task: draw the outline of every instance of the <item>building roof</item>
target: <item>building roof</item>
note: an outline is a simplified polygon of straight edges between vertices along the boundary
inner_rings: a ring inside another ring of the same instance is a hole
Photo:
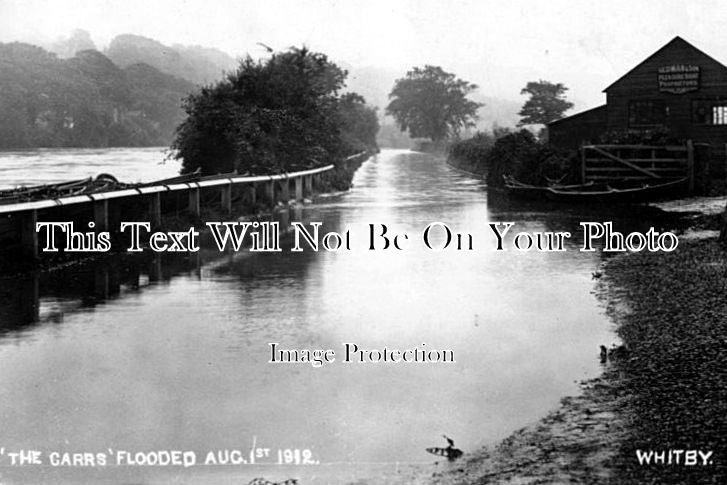
[[[601,105],[569,116],[552,121],[546,124],[549,126],[556,124],[562,121],[568,120],[570,121],[576,118],[589,115],[597,114],[598,112],[607,108],[606,104]]]
[[[663,46],[658,50],[638,64],[603,90],[603,92],[607,92],[616,85],[620,83],[621,81],[653,58],[661,54],[666,50],[678,47],[685,47],[706,58],[715,63],[726,70],[727,70],[727,66],[721,63],[699,49],[679,36],[676,36],[669,42]]]

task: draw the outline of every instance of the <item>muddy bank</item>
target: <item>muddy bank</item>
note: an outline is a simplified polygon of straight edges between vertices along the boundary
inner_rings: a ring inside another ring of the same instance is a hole
[[[535,425],[517,431],[493,449],[484,449],[467,456],[461,463],[442,463],[432,477],[431,484],[445,484],[515,483],[520,484],[551,483],[602,483],[611,481],[614,475],[613,464],[617,457],[619,443],[626,439],[627,429],[623,414],[628,396],[614,371],[607,371],[602,377],[583,383],[581,396],[563,398],[560,407]]]
[[[727,253],[714,239],[704,240],[682,240],[677,251],[667,254],[627,254],[610,259],[605,265],[605,275],[599,282],[599,294],[617,325],[617,332],[627,349],[604,365],[604,373],[600,378],[583,383],[581,395],[563,399],[561,406],[535,425],[518,431],[493,449],[486,449],[467,455],[460,462],[439,464],[430,482],[438,484],[499,483],[727,483],[727,272]],[[636,450],[665,452],[664,463],[639,464]],[[695,460],[686,460],[686,450],[697,450]]]
[[[627,385],[633,397],[630,401],[631,418],[629,440],[620,443],[617,465],[618,476],[633,483],[727,483],[727,352],[727,252],[713,239],[688,241],[671,254],[641,254],[613,259],[607,266],[608,279],[612,282],[608,301],[627,301],[629,311],[618,315],[618,332],[629,349],[628,359],[618,362],[617,367],[627,380]],[[697,450],[712,454],[704,465],[700,459],[697,465],[640,465],[635,454],[637,450]]]

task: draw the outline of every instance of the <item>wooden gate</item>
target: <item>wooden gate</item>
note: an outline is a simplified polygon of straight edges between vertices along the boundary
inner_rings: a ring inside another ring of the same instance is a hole
[[[692,142],[690,141],[683,145],[583,145],[581,151],[582,160],[581,177],[583,183],[594,182],[608,182],[628,180],[661,183],[687,178],[689,183],[689,190],[693,191],[694,181],[694,154]]]

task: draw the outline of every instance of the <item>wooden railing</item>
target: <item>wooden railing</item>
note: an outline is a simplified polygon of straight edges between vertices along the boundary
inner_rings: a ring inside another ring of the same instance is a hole
[[[5,204],[0,204],[0,251],[9,241],[13,245],[21,245],[32,256],[38,255],[38,239],[35,224],[53,211],[75,212],[83,211],[91,214],[96,230],[104,230],[109,227],[110,207],[117,209],[130,201],[140,204],[146,204],[148,219],[153,225],[160,225],[163,212],[163,202],[172,197],[175,206],[196,216],[200,215],[203,203],[202,194],[224,213],[233,213],[233,199],[242,200],[246,203],[254,205],[259,198],[264,198],[272,207],[279,202],[286,203],[293,199],[300,201],[314,193],[318,187],[321,175],[334,169],[335,164],[296,172],[256,176],[239,176],[235,174],[225,174],[201,178],[193,181],[174,183],[142,184],[137,187],[78,195]],[[345,164],[363,160],[370,155],[366,152],[361,152],[340,161]]]
[[[206,187],[221,187],[229,185],[240,185],[270,182],[292,181],[298,185],[298,181],[306,181],[308,177],[321,174],[333,169],[335,165],[328,165],[322,167],[296,172],[271,175],[255,176],[239,176],[231,174],[218,175],[205,177],[198,181],[186,182],[171,184],[147,185],[142,187],[60,198],[0,205],[0,214],[42,209],[63,206],[128,197],[132,196],[195,189]],[[346,158],[344,163],[366,155],[365,151]]]

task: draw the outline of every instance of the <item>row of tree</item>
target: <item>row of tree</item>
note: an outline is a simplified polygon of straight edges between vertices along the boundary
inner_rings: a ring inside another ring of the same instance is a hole
[[[385,111],[394,118],[402,131],[408,131],[411,136],[417,138],[428,138],[437,146],[441,146],[445,141],[458,138],[463,129],[474,127],[477,119],[477,110],[484,105],[467,99],[468,95],[477,89],[477,85],[464,81],[436,66],[427,65],[422,68],[415,68],[407,73],[404,78],[397,80],[389,96],[391,100]],[[536,82],[530,82],[522,89],[521,94],[529,96],[519,113],[521,119],[517,126],[534,125],[544,125],[561,117],[574,105],[565,99],[566,86],[541,80]]]
[[[195,89],[194,84],[161,72],[147,64],[135,64],[121,68],[97,50],[82,50],[69,59],[61,59],[39,47],[22,43],[0,44],[0,148],[141,146],[168,145],[172,140],[176,126],[182,121],[184,114],[180,107],[180,100]]]
[[[366,105],[362,97],[354,93],[341,94],[348,74],[322,54],[303,49],[293,48],[263,61],[255,61],[249,57],[242,62],[237,70],[218,83],[204,88],[186,99],[184,107],[188,116],[179,127],[172,147],[183,165],[184,173],[200,169],[205,173],[237,172],[250,174],[290,171],[333,163],[343,156],[366,149],[375,149],[379,125],[376,111]],[[463,130],[474,127],[478,109],[483,105],[466,98],[478,87],[436,66],[427,66],[410,70],[404,78],[397,80],[389,96],[391,100],[385,111],[395,119],[399,128],[415,138],[428,138],[440,149],[447,140],[457,139]],[[520,113],[521,125],[544,124],[560,117],[573,105],[564,99],[565,86],[544,81],[528,83],[521,93],[530,95]]]
[[[121,68],[98,50],[82,50],[69,59],[60,59],[38,47],[20,43],[0,44],[0,110],[0,148],[74,146],[122,146],[171,144],[186,171],[256,173],[280,172],[328,164],[359,151],[376,149],[376,136],[379,129],[378,114],[358,94],[344,92],[347,73],[321,53],[295,47],[264,60],[243,59],[237,69],[218,82],[201,88],[141,62]],[[474,126],[480,104],[467,98],[478,87],[434,65],[413,69],[395,83],[386,112],[412,137],[431,139],[436,145],[457,137],[462,131]],[[522,90],[531,96],[520,113],[523,124],[545,123],[560,116],[573,105],[563,99],[564,85],[539,81]],[[186,96],[182,109],[179,101]]]
[[[322,54],[294,48],[262,61],[246,60],[219,82],[202,88],[169,73],[188,73],[180,52],[150,39],[128,35],[116,37],[105,54],[95,50],[88,32],[78,31],[56,48],[60,58],[38,47],[20,43],[0,44],[0,110],[0,148],[49,147],[86,147],[159,145],[171,143],[186,172],[200,168],[209,173],[234,170],[253,173],[280,171],[325,164],[356,151],[376,148],[376,137],[379,127],[377,113],[356,93],[343,93],[347,73]],[[415,138],[429,138],[436,144],[458,137],[462,131],[474,127],[481,104],[467,98],[478,87],[436,66],[415,67],[393,85],[386,113],[392,116],[400,129]],[[544,82],[528,83],[522,94],[531,94],[520,114],[524,124],[545,123],[558,117],[572,105],[563,99],[564,85]],[[179,103],[187,95],[182,108]]]

